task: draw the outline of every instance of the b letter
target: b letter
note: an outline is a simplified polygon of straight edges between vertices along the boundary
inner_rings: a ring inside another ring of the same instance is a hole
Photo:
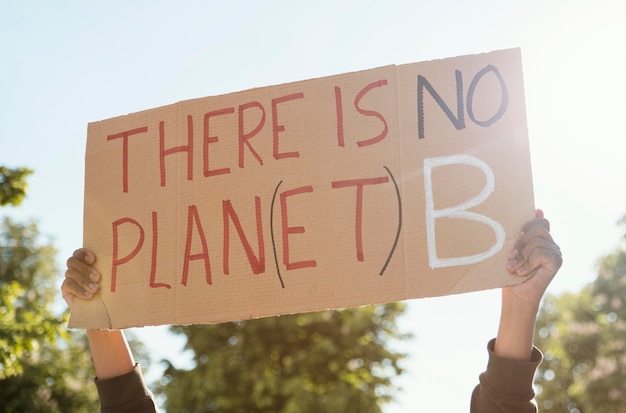
[[[488,217],[467,210],[485,201],[493,191],[495,187],[495,180],[492,170],[485,162],[471,155],[454,155],[442,157],[424,159],[424,176],[426,207],[426,224],[429,260],[429,264],[432,269],[472,264],[480,262],[492,256],[503,248],[505,237],[505,231],[501,224]],[[472,220],[490,226],[494,232],[496,239],[495,243],[487,251],[477,254],[468,256],[447,258],[439,258],[437,254],[435,224],[437,219],[443,217]],[[432,183],[432,169],[436,167],[453,164],[473,166],[481,170],[486,178],[486,184],[482,191],[476,196],[456,206],[438,210],[434,210],[434,203]]]

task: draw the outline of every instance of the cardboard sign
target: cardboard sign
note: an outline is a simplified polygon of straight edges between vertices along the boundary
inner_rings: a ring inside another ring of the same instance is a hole
[[[101,293],[91,301],[78,300],[70,319],[71,328],[121,328],[146,325],[211,323],[442,295],[499,287],[518,282],[505,271],[506,255],[523,223],[535,216],[519,48],[477,55],[381,68],[191,100],[89,124],[87,137],[84,227],[84,246],[95,252],[103,276]]]

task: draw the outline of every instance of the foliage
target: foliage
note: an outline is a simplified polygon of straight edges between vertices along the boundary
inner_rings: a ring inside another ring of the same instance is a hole
[[[27,187],[26,177],[34,172],[32,170],[25,168],[10,169],[0,165],[0,206],[5,206],[10,204],[14,206],[18,206],[25,196]]]
[[[545,352],[545,361],[540,365],[536,382],[541,391],[537,398],[540,411],[559,413],[626,413],[626,250],[619,248],[599,261],[597,279],[577,294],[568,293],[557,297],[547,297],[538,317],[536,343]]]
[[[391,378],[402,373],[399,363],[405,354],[395,353],[386,347],[391,340],[409,338],[408,334],[401,334],[396,327],[395,318],[404,312],[405,303],[392,304],[274,317],[215,325],[172,327],[173,331],[187,336],[186,348],[194,352],[195,368],[189,371],[176,369],[170,363],[159,389],[166,397],[167,411],[186,412],[269,412],[273,413],[340,412],[380,412],[382,404],[392,399],[394,389]]]
[[[51,245],[40,245],[38,232],[35,224],[21,225],[5,218],[0,228],[0,412],[23,412],[27,411],[48,412],[90,412],[98,410],[97,394],[92,383],[93,373],[85,336],[77,333],[71,333],[65,328],[67,313],[56,315],[51,310],[56,294],[59,273],[54,258],[56,252]]]

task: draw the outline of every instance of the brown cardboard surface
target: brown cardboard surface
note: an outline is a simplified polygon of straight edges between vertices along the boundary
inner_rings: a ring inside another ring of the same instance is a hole
[[[498,287],[516,282],[504,269],[505,257],[520,226],[535,215],[519,48],[482,54],[375,69],[185,101],[89,124],[87,141],[85,189],[84,246],[95,252],[103,279],[99,298],[75,303],[69,327],[88,328],[122,328],[147,325],[210,323],[450,294]]]

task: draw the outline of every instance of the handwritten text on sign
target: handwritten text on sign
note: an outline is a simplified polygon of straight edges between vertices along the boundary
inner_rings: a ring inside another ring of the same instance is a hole
[[[192,100],[90,124],[87,143],[85,203],[85,246],[95,251],[104,277],[101,299],[75,309],[69,324],[76,327],[120,328],[139,325],[205,323],[382,302],[492,288],[513,282],[504,275],[504,255],[517,229],[534,214],[519,49],[477,55],[382,68]]]

